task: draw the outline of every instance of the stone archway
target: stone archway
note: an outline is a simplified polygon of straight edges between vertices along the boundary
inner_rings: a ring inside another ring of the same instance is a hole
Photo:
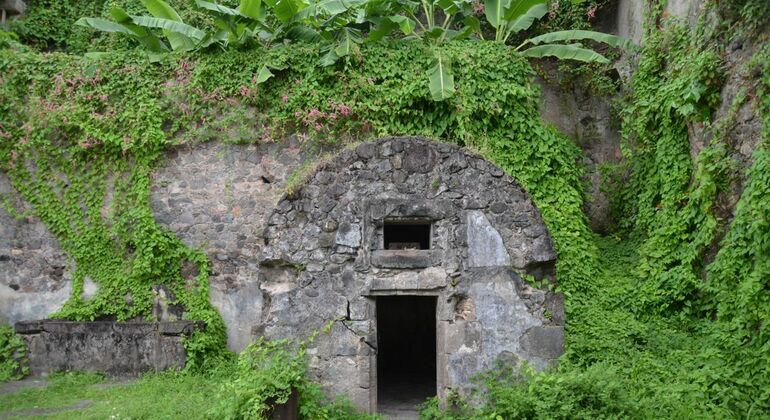
[[[281,200],[269,218],[258,282],[265,298],[262,321],[256,332],[269,338],[305,338],[331,320],[338,320],[329,334],[321,334],[308,350],[311,375],[332,395],[345,395],[364,410],[377,411],[377,298],[400,296],[426,296],[435,299],[436,391],[441,397],[449,390],[468,391],[471,376],[493,367],[497,360],[526,361],[540,370],[561,355],[563,343],[563,310],[560,296],[531,287],[519,277],[520,272],[553,279],[556,256],[550,236],[535,206],[521,187],[503,171],[476,155],[459,147],[419,138],[387,138],[342,151],[328,163],[321,164],[296,193]]]

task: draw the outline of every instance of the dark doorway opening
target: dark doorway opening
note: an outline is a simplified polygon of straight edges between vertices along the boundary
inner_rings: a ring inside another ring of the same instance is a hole
[[[378,412],[393,416],[416,412],[417,406],[436,394],[436,297],[428,296],[386,296],[377,298],[377,366]]]
[[[422,219],[398,219],[396,220],[385,220],[383,229],[384,237],[384,249],[389,250],[412,249],[430,249],[431,229],[430,221]]]

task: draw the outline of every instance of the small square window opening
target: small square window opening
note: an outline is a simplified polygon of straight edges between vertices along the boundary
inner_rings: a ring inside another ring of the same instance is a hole
[[[408,250],[412,249],[421,250],[425,250],[430,249],[431,243],[431,224],[429,220],[421,219],[395,219],[393,220],[385,220],[383,232],[385,250]]]

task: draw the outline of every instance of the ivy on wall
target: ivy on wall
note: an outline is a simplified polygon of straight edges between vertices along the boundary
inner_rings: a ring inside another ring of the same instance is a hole
[[[617,194],[626,237],[622,242],[592,235],[581,209],[584,200],[578,146],[540,122],[532,68],[504,46],[491,43],[450,43],[440,51],[454,62],[456,94],[442,103],[431,100],[423,71],[431,57],[420,43],[369,45],[331,68],[318,66],[322,52],[311,46],[168,57],[156,63],[124,50],[93,60],[62,54],[41,55],[6,48],[0,55],[0,166],[75,262],[73,297],[57,316],[74,319],[150,317],[153,285],[164,284],[173,290],[191,319],[203,320],[208,328],[188,343],[193,367],[223,354],[224,324],[208,302],[208,260],[202,251],[190,248],[154,221],[148,202],[153,171],[170,146],[209,141],[274,142],[296,133],[310,148],[389,135],[421,135],[474,148],[505,170],[528,190],[541,212],[559,250],[558,277],[567,308],[567,353],[556,371],[521,376],[491,375],[485,383],[491,397],[480,411],[468,406],[466,416],[593,418],[598,416],[631,417],[750,417],[770,411],[770,377],[767,369],[770,267],[765,256],[770,255],[770,152],[770,95],[761,95],[765,142],[756,153],[734,218],[729,225],[715,215],[715,203],[735,171],[718,130],[712,140],[693,160],[687,126],[709,125],[720,99],[724,42],[661,20],[663,2],[655,2],[631,96],[623,103],[625,166],[630,175]],[[770,92],[770,56],[767,48],[757,54],[762,92]],[[258,84],[255,77],[264,64],[278,70],[267,82]],[[86,277],[100,285],[96,297],[81,297]],[[452,416],[434,407],[441,419]]]
[[[457,64],[456,97],[441,103],[432,100],[421,70],[429,58],[422,44],[369,46],[362,56],[335,67],[319,67],[320,51],[312,46],[282,49],[169,58],[153,65],[137,54],[119,52],[94,61],[61,54],[43,55],[6,50],[0,54],[3,141],[0,147],[0,162],[17,190],[59,240],[75,265],[73,295],[56,317],[81,320],[111,317],[121,320],[151,316],[152,286],[168,285],[188,311],[187,318],[206,321],[207,329],[187,345],[193,356],[224,347],[224,326],[208,301],[208,262],[203,252],[189,248],[154,221],[149,202],[152,171],[170,145],[212,140],[272,142],[296,132],[310,145],[403,134],[421,135],[475,147],[505,168],[518,171],[517,178],[539,198],[557,242],[576,258],[562,258],[565,293],[589,288],[576,273],[574,282],[567,281],[580,265],[571,261],[590,259],[591,248],[581,210],[580,169],[574,164],[579,150],[569,141],[541,124],[537,110],[537,89],[530,83],[531,67],[507,47],[492,43],[454,43],[442,51]],[[257,84],[254,78],[264,63],[284,69],[265,84]],[[86,277],[100,286],[95,297],[81,297]]]

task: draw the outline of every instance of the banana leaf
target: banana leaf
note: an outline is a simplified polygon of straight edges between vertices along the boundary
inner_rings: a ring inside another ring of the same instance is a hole
[[[608,59],[595,51],[585,48],[579,44],[547,44],[545,45],[535,46],[521,52],[524,57],[533,58],[540,58],[550,56],[562,59],[567,59],[586,62],[610,63]]]
[[[629,50],[636,47],[631,40],[617,36],[599,32],[583,30],[567,30],[565,31],[558,31],[544,34],[527,40],[527,42],[536,45],[544,43],[551,43],[565,41],[575,41],[588,39],[607,44],[613,47]]]
[[[455,91],[453,75],[451,71],[451,64],[448,59],[439,53],[436,56],[432,67],[428,70],[429,86],[432,97],[434,101],[442,101],[451,97]]]

